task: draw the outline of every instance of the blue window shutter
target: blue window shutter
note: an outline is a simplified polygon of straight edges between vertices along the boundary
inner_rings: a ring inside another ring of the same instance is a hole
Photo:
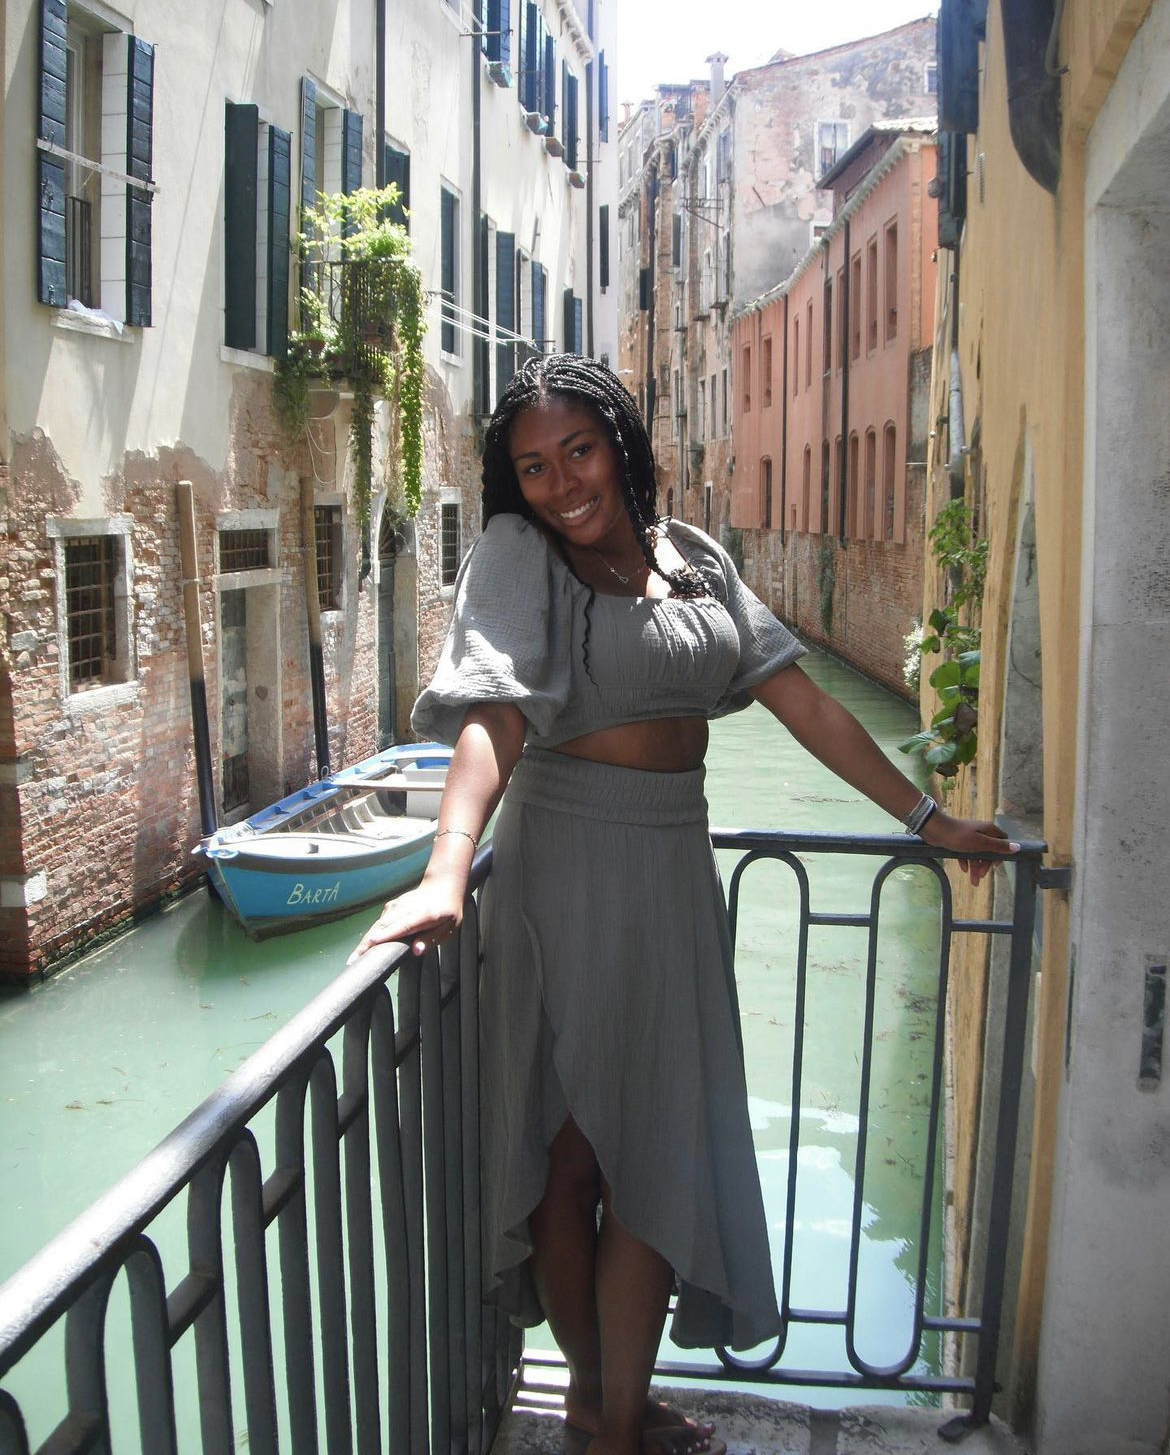
[[[579,354],[584,353],[583,314],[583,299],[573,297],[573,351]]]
[[[561,89],[562,109],[560,138],[564,149],[566,162],[568,151],[568,131],[569,109],[568,84],[569,73],[567,61],[562,60],[561,67]]]
[[[224,292],[225,302],[224,343],[232,348],[251,349],[256,345],[256,273],[258,158],[258,110],[256,105],[227,103],[225,117],[225,141]]]
[[[598,99],[599,137],[601,141],[609,141],[609,83],[608,68],[605,57],[605,52],[601,51],[599,59],[598,76]]]
[[[394,183],[399,189],[399,200],[387,213],[390,221],[409,228],[408,214],[410,203],[410,156],[387,143],[384,148],[384,175],[386,184]]]
[[[538,6],[530,0],[525,0],[523,7],[525,17],[523,39],[522,77],[520,91],[522,105],[527,112],[540,112],[540,39],[541,23]]]
[[[507,64],[511,60],[510,11],[510,0],[487,0],[486,25],[486,33],[483,38],[483,48],[489,60]]]
[[[546,33],[544,37],[544,61],[542,83],[542,112],[548,119],[548,134],[555,135],[556,101],[556,50],[554,37]]]
[[[515,234],[497,232],[496,301],[497,325],[512,332],[517,332],[515,281],[516,277]],[[497,345],[497,399],[515,373],[516,350],[513,341]]]
[[[62,161],[38,151],[37,278],[37,295],[40,302],[58,307],[66,306],[65,171]],[[39,114],[38,135],[43,139],[64,147],[66,108],[66,0],[42,0],[40,18]]]
[[[291,134],[270,125],[269,134],[268,237],[267,353],[282,359],[287,353],[289,321],[288,317],[291,203]]]
[[[499,11],[498,26],[500,33],[497,39],[498,59],[505,64],[510,64],[512,58],[511,43],[511,31],[510,0],[498,0]]]
[[[574,324],[575,320],[574,301],[572,290],[567,288],[563,292],[562,322],[563,330],[563,347],[566,352],[574,352],[573,344],[575,333]]]
[[[343,113],[342,149],[342,192],[347,195],[359,189],[362,184],[362,118],[360,113],[347,110]]]
[[[316,163],[318,138],[316,132],[316,105],[317,89],[315,83],[307,76],[303,76],[301,82],[301,150],[300,205],[302,212],[316,204]],[[316,271],[312,265],[302,259],[300,266],[300,288],[314,289],[316,284]],[[303,219],[298,219],[298,232],[303,226]]]
[[[151,181],[153,153],[154,47],[133,36],[128,36],[127,174],[141,181]],[[128,185],[126,194],[127,272],[126,321],[133,326],[151,326],[152,259],[152,210],[151,193]]]
[[[566,162],[570,170],[576,170],[578,165],[578,79],[566,69],[565,76],[564,105],[566,117],[566,138],[565,142]]]
[[[531,265],[531,299],[533,340],[538,349],[542,349],[545,336],[545,309],[544,268],[534,260]]]

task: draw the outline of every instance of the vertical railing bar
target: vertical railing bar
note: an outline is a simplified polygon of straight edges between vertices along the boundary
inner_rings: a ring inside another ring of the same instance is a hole
[[[118,1267],[105,1270],[86,1290],[65,1315],[65,1348],[68,1412],[72,1419],[81,1418],[92,1422],[94,1433],[87,1446],[92,1455],[111,1455],[111,1440],[104,1340],[105,1323],[109,1299]]]
[[[207,1279],[214,1291],[195,1319],[194,1334],[203,1455],[234,1455],[235,1448],[232,1415],[222,1240],[222,1193],[230,1147],[220,1146],[219,1155],[197,1172],[190,1185],[187,1207],[188,1254],[191,1271]]]
[[[15,1399],[4,1390],[0,1388],[0,1455],[30,1455],[27,1432],[20,1409]]]
[[[1014,865],[1014,906],[1001,1061],[1001,1080],[985,1263],[985,1273],[975,1378],[975,1393],[970,1414],[971,1425],[986,1424],[991,1414],[1007,1261],[1022,1073],[1025,1062],[1027,1016],[1033,949],[1037,863],[1029,858]]]
[[[378,992],[373,1008],[371,1030],[376,1159],[387,1287],[386,1384],[388,1392],[388,1449],[395,1452],[410,1450],[411,1412],[411,1275],[398,1092],[393,999],[385,987]]]
[[[426,1258],[427,1254],[424,1225],[421,999],[421,965],[412,955],[401,963],[399,971],[399,1039],[412,1038],[414,1047],[401,1064],[399,1075],[405,1201],[409,1247],[410,1286],[411,1432],[410,1455],[429,1455],[430,1439]]]
[[[858,1128],[853,1193],[844,1338],[847,1357],[854,1369],[866,1373],[873,1372],[858,1353],[855,1341],[862,1213],[864,1204],[864,1184],[868,1135],[868,1121],[873,1052],[873,1035],[876,1001],[877,957],[880,905],[879,881],[876,876],[871,886],[869,926],[867,930],[867,961],[858,1106]]]
[[[308,1072],[303,1065],[294,1080],[281,1089],[276,1098],[276,1156],[278,1169],[295,1173],[295,1191],[278,1213],[278,1241],[290,1438],[293,1455],[318,1455],[318,1432],[312,1309],[307,1226],[307,1186],[304,1138]]]
[[[478,1018],[478,909],[470,895],[465,903],[463,923],[459,937],[462,1097],[460,1124],[462,1130],[464,1279],[463,1284],[463,1319],[466,1341],[464,1395],[468,1416],[468,1455],[480,1455],[486,1447],[484,1436],[483,1359],[481,1332],[482,1275],[480,1221]]]
[[[451,1417],[449,1377],[449,1319],[445,1180],[446,1140],[442,1055],[439,967],[437,951],[432,948],[423,958],[420,998],[422,1083],[424,1122],[424,1201],[426,1217],[427,1290],[431,1391],[431,1449],[437,1453],[449,1449]]]
[[[793,858],[789,862],[797,877],[800,895],[800,920],[794,1010],[793,1052],[788,1166],[785,1200],[785,1238],[781,1276],[781,1337],[777,1350],[777,1358],[783,1353],[789,1330],[796,1219],[796,1198],[802,1111],[803,1060],[805,1041],[805,1017],[807,985],[810,889],[807,873],[800,861]]]
[[[927,1279],[933,1218],[933,1199],[946,1053],[946,1025],[950,960],[953,941],[953,906],[950,882],[945,872],[935,860],[916,861],[933,874],[940,885],[940,939],[929,1116],[925,1154],[914,1309],[913,1338],[905,1368],[909,1368],[920,1355],[924,1326]]]
[[[264,1221],[262,1172],[259,1153],[253,1133],[246,1128],[240,1135],[230,1157],[233,1244],[235,1256],[246,1421],[249,1455],[278,1455],[278,1437]]]
[[[465,1449],[469,1418],[466,1393],[467,1343],[464,1319],[466,1284],[463,1241],[464,1232],[462,1126],[462,1026],[459,1002],[461,936],[443,944],[440,950],[440,990],[446,998],[440,1013],[445,1145],[444,1169],[447,1269],[448,1382],[450,1406],[450,1433],[454,1448]]]
[[[330,1052],[322,1046],[310,1072],[309,1087],[311,1110],[309,1126],[312,1155],[314,1226],[316,1249],[317,1287],[320,1316],[320,1344],[327,1452],[331,1455],[350,1455],[352,1447],[347,1319],[341,1203],[340,1160],[336,1073]]]
[[[157,1247],[141,1233],[124,1264],[129,1288],[138,1414],[142,1448],[154,1455],[177,1455],[177,1436],[165,1276]]]
[[[342,1069],[343,1096],[347,1106],[359,1108],[344,1134],[345,1203],[351,1309],[353,1399],[357,1450],[363,1455],[376,1455],[382,1450],[377,1319],[375,1294],[369,1100],[371,1020],[375,998],[367,996],[346,1023],[343,1040]]]

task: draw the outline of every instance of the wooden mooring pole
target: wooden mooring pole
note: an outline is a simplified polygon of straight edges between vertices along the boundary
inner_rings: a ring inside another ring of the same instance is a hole
[[[323,778],[331,772],[327,719],[327,707],[324,672],[317,557],[317,535],[314,496],[311,483],[303,478],[301,491],[302,534],[305,588],[309,649],[309,664],[318,778]]]
[[[202,830],[204,836],[214,833],[218,825],[211,755],[200,616],[193,491],[191,481],[179,481],[176,486],[181,564],[194,748]]]

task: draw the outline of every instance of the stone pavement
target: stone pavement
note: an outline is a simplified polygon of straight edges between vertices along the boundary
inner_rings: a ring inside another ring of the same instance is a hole
[[[693,1416],[714,1422],[731,1455],[940,1455],[953,1449],[963,1455],[1026,1455],[1026,1447],[998,1421],[969,1434],[955,1445],[940,1439],[939,1428],[949,1417],[945,1410],[874,1405],[837,1410],[819,1410],[758,1395],[729,1390],[677,1389],[655,1386],[655,1394]],[[491,1455],[582,1455],[582,1441],[566,1435],[554,1400],[544,1408],[521,1408],[514,1411],[502,1427]]]

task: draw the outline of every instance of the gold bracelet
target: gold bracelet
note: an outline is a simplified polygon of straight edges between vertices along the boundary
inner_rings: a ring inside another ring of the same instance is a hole
[[[475,836],[466,831],[455,828],[446,828],[437,831],[434,837],[437,839],[445,835],[459,835],[469,839],[472,843],[474,848],[478,848],[478,842]]]

